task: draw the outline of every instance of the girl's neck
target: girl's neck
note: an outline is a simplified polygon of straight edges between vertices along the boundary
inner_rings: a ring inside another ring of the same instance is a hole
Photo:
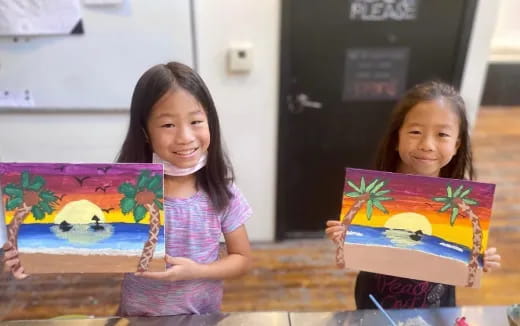
[[[175,198],[188,198],[194,195],[197,191],[197,183],[196,174],[191,174],[184,176],[176,176],[164,175],[164,192],[165,196]]]

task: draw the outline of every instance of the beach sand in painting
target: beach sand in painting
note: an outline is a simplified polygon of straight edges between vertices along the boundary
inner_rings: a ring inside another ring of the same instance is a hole
[[[85,255],[59,254],[61,255],[37,253],[38,254],[21,253],[20,258],[25,271],[30,274],[43,273],[113,273],[136,272],[139,257],[133,256],[90,255]],[[165,271],[164,257],[154,257],[150,265],[149,271]]]
[[[380,246],[355,244],[345,243],[344,251],[346,268],[361,270],[408,278],[461,286],[466,286],[468,271],[467,264],[457,260],[413,250],[408,249]],[[479,287],[482,271],[479,267],[476,277],[475,283],[473,287]]]

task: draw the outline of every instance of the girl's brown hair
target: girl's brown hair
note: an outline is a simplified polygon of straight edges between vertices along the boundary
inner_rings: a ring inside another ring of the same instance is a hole
[[[459,138],[460,144],[456,153],[447,165],[443,167],[440,172],[440,177],[474,180],[475,176],[475,172],[473,164],[468,122],[466,114],[465,104],[462,98],[455,88],[445,83],[437,81],[429,81],[416,85],[408,90],[401,100],[396,105],[391,116],[388,128],[379,147],[377,155],[375,168],[382,171],[396,172],[401,159],[397,150],[399,138],[399,131],[409,111],[416,105],[421,102],[443,99],[449,102],[453,110],[459,118],[460,123],[459,128]]]
[[[215,208],[219,211],[225,210],[233,196],[228,186],[234,181],[234,173],[230,162],[222,146],[219,120],[214,102],[206,85],[200,76],[192,68],[177,62],[168,62],[170,63],[156,65],[147,70],[140,78],[135,87],[130,108],[130,122],[126,137],[117,158],[117,162],[145,163],[152,162],[152,148],[146,137],[146,126],[154,104],[168,91],[182,89],[190,93],[203,107],[207,115],[211,141],[209,146],[206,166],[196,173],[198,186],[208,193]]]

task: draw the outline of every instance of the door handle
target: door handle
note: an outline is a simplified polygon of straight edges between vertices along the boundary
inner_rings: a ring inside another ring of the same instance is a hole
[[[311,101],[308,95],[301,93],[296,96],[296,98],[297,104],[301,106],[302,108],[306,108],[321,109],[323,105],[322,104],[322,103],[315,101]]]
[[[314,101],[311,101],[308,96],[308,95],[301,93],[297,95],[296,95],[293,101],[293,96],[289,95],[286,97],[287,103],[288,111],[294,114],[298,114],[304,111],[305,108],[320,109],[323,107],[322,103]]]

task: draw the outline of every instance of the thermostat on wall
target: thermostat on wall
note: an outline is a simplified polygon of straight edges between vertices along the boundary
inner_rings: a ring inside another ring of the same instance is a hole
[[[237,73],[244,73],[252,71],[252,64],[253,60],[252,55],[252,46],[249,44],[239,45],[231,46],[228,51],[228,68],[230,72]]]

